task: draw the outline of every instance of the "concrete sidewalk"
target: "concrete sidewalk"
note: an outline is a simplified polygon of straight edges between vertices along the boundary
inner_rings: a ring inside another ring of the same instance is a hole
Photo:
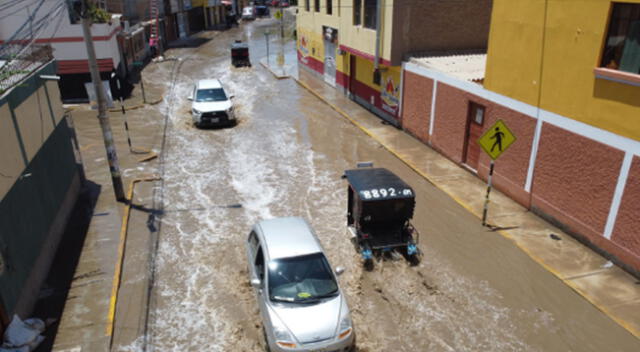
[[[56,351],[108,351],[114,346],[133,346],[141,342],[137,339],[145,333],[149,277],[149,254],[154,245],[155,231],[153,220],[155,213],[152,208],[154,181],[148,180],[157,176],[158,160],[154,155],[160,152],[164,122],[160,105],[142,104],[140,89],[136,86],[130,99],[125,102],[126,116],[122,114],[119,107],[108,112],[118,155],[126,195],[131,201],[127,203],[116,202],[96,110],[91,110],[88,105],[75,105],[71,112],[88,183],[97,195],[91,217],[77,265],[67,292],[63,312],[56,331],[52,349]],[[164,84],[153,84],[166,82],[171,68],[159,70],[161,65],[173,65],[173,61],[146,66],[145,73],[157,79],[145,81],[147,102],[154,103],[160,102],[164,93]],[[125,116],[129,127],[129,134],[133,148],[129,148],[125,126]]]
[[[491,194],[488,223],[494,225],[494,231],[511,240],[534,260],[635,336],[640,337],[640,281],[591,250],[557,228],[546,222],[495,189]],[[485,182],[421,142],[400,130],[381,123],[381,119],[349,99],[336,88],[331,87],[302,68],[295,77],[298,83],[327,104],[395,155],[415,171],[451,197],[471,213],[481,219],[486,187]]]

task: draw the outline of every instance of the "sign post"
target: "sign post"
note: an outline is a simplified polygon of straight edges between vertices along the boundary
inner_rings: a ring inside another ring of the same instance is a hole
[[[487,155],[492,159],[490,165],[487,184],[487,190],[483,210],[482,225],[486,227],[490,193],[492,188],[492,178],[494,170],[494,164],[496,159],[500,156],[515,142],[516,138],[506,125],[502,120],[498,120],[495,124],[490,127],[478,140],[478,142]]]
[[[267,67],[268,66],[270,66],[269,59],[269,37],[270,33],[267,31],[263,34],[265,35],[266,47]]]

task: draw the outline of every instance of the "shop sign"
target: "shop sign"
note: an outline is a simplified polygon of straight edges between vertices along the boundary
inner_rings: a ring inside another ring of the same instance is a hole
[[[306,64],[308,63],[307,57],[309,56],[308,42],[305,35],[301,35],[299,49],[302,56],[301,61]]]
[[[392,114],[396,114],[398,110],[399,102],[399,87],[395,83],[391,75],[388,75],[385,83],[382,87],[381,96],[382,104],[382,108],[386,111]]]

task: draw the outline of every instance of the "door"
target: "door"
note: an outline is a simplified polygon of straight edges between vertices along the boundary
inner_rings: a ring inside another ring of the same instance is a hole
[[[324,42],[325,55],[324,62],[324,78],[325,82],[335,87],[336,83],[336,44],[331,41],[325,39]]]
[[[349,94],[348,95],[351,99],[355,99],[356,81],[356,56],[354,55],[349,55],[350,59],[349,64],[349,77],[348,90]]]
[[[463,159],[463,163],[475,172],[477,172],[481,148],[478,142],[478,140],[482,135],[485,116],[485,107],[481,105],[471,102],[469,105],[467,127],[465,145]]]

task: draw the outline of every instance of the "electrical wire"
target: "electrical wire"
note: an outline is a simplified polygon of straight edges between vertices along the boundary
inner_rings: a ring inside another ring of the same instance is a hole
[[[33,22],[36,13],[45,1],[42,0],[35,12],[31,13],[28,20],[12,35],[11,39],[7,40],[0,48],[0,57],[6,57],[10,59],[18,58],[33,45],[40,36],[44,30],[46,30],[54,20],[58,19],[54,32],[54,36],[58,30],[64,17],[62,16],[67,4],[62,0],[57,0],[58,4],[54,7],[44,16]]]

